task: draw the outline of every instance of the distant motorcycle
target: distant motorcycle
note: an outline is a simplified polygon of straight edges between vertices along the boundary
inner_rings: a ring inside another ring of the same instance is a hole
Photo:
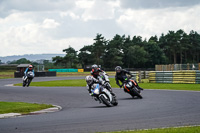
[[[135,86],[137,85],[135,81],[134,80],[130,78],[124,77],[125,79],[123,83],[123,87],[127,93],[128,93],[134,98],[136,96],[141,99],[143,98],[141,94],[141,91]]]
[[[32,71],[29,71],[26,76],[23,76],[22,80],[23,78],[23,87],[27,86],[28,88],[30,84],[33,78],[34,78],[33,73]]]
[[[93,95],[92,95],[96,101],[100,101],[99,102],[104,104],[109,107],[116,106],[118,105],[118,102],[115,96],[112,95],[111,92],[106,89],[106,88],[99,84],[95,84],[95,88],[91,90]]]

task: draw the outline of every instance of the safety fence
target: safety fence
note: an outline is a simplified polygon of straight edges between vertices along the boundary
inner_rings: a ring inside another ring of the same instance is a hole
[[[62,72],[84,72],[84,69],[75,69],[71,68],[73,69],[49,69],[48,71]]]
[[[200,70],[200,63],[197,64],[196,62],[196,64],[192,63],[193,64],[188,63],[186,64],[175,64],[161,65],[155,65],[155,71],[170,71],[185,70]]]
[[[200,84],[200,71],[198,70],[193,70],[195,71],[189,70],[185,70],[187,71],[153,71],[149,72],[149,82],[152,83],[187,83],[196,84]]]
[[[133,71],[135,72],[131,71],[131,75],[134,77],[132,77],[135,81],[140,82],[139,76],[139,72],[135,71]]]

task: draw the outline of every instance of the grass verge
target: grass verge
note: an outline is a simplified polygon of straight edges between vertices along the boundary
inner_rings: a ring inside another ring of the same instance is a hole
[[[79,76],[85,76],[90,75],[90,72],[57,72],[57,77],[64,77]],[[3,79],[14,78],[14,71],[7,71],[1,72],[0,70],[0,79]],[[112,73],[111,71],[109,72],[108,70],[107,74],[111,75],[109,76],[114,76],[115,74],[114,70]]]
[[[3,72],[0,72],[0,79],[3,79],[14,78],[14,71],[7,71]]]
[[[66,77],[73,76],[85,76],[90,75],[90,72],[57,72],[57,77],[65,77],[68,76]],[[107,71],[106,73],[111,76],[114,76],[115,74],[115,72],[113,71]]]
[[[182,90],[199,91],[200,91],[200,85],[198,84],[171,84],[155,83],[139,83],[140,87],[144,88],[145,89],[159,89]],[[32,82],[31,85],[32,86],[50,87],[65,87],[69,86],[74,87],[85,87],[86,85],[85,79],[79,79],[75,80],[65,80],[53,81],[37,82]],[[110,82],[112,87],[115,88],[119,88],[116,84],[115,80],[114,78],[110,78]],[[20,84],[15,84],[15,86],[22,86],[22,83],[18,83]]]
[[[16,113],[27,114],[34,111],[38,111],[44,109],[46,109],[54,106],[51,105],[41,104],[32,103],[16,102],[8,102],[0,101],[0,114],[11,113]]]
[[[186,127],[170,128],[157,129],[141,130],[129,131],[125,131],[109,132],[110,133],[200,133],[200,126],[193,126],[191,127]]]

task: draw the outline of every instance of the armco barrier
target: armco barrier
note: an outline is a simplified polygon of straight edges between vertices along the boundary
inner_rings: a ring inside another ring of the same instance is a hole
[[[43,77],[56,76],[56,72],[35,72],[35,77]],[[24,73],[22,72],[15,72],[14,75],[15,78],[19,78],[24,76]]]
[[[187,70],[185,71],[153,71],[149,72],[149,82],[152,83],[183,83],[200,84],[200,71],[191,70]]]

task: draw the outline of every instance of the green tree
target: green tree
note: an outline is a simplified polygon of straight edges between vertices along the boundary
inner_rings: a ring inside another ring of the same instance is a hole
[[[31,62],[32,61],[25,59],[27,58],[22,58],[16,61],[13,61],[9,64],[30,64]]]
[[[147,61],[147,53],[144,49],[144,47],[141,47],[136,45],[134,46],[129,47],[129,49],[127,53],[128,68],[138,68],[144,66],[144,65]]]
[[[70,68],[71,67],[72,69],[72,67],[76,67],[77,62],[78,64],[77,51],[75,51],[75,49],[70,46],[69,47],[69,48],[63,50],[63,52],[66,52],[66,54],[63,59],[64,59],[65,64],[66,62],[66,67],[68,63]]]
[[[166,55],[165,57],[164,53],[158,45],[157,41],[154,39],[150,38],[148,42],[145,44],[144,49],[146,50],[148,59],[147,58],[146,67],[155,67],[156,64],[165,64],[166,62]]]
[[[125,36],[115,35],[113,39],[110,41],[109,41],[105,51],[106,51],[104,57],[103,55],[104,62],[104,66],[108,68],[114,68],[119,65],[121,65],[119,66],[123,65],[123,59],[122,61],[123,57],[122,46],[124,42],[124,38]]]
[[[200,62],[200,53],[199,55],[200,51],[200,36],[197,32],[193,31],[191,31],[189,35],[190,43],[190,53],[192,56],[192,61],[193,63],[197,63]]]
[[[93,40],[95,41],[92,46],[93,46],[92,49],[91,53],[94,58],[95,62],[94,63],[98,65],[104,64],[103,63],[103,59],[102,58],[105,52],[106,45],[107,43],[106,39],[101,35],[103,34],[97,34],[96,38]]]
[[[58,66],[59,65],[60,66],[64,64],[63,59],[63,57],[59,56],[55,56],[57,57],[53,57],[52,60],[54,63],[54,65]]]
[[[93,47],[92,45],[87,45],[89,46],[85,46],[79,50],[80,52],[78,55],[79,62],[81,63],[82,67],[83,68],[84,68],[88,65],[92,65],[94,62],[93,56],[91,54]]]

